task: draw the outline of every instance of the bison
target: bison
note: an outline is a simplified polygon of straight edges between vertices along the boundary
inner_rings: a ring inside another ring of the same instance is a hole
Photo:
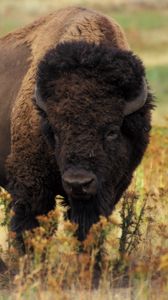
[[[26,27],[18,30],[0,39],[0,138],[0,184],[11,193],[13,214],[10,225],[19,238],[24,230],[28,230],[38,226],[37,215],[47,214],[55,205],[55,197],[58,193],[64,197],[64,204],[68,206],[68,218],[78,225],[77,235],[79,240],[84,240],[92,224],[97,222],[100,216],[109,216],[131,181],[133,172],[140,162],[142,158],[149,141],[149,133],[151,126],[151,111],[153,107],[153,97],[145,76],[145,71],[142,61],[130,51],[125,35],[117,23],[98,13],[89,9],[73,7],[54,12]]]

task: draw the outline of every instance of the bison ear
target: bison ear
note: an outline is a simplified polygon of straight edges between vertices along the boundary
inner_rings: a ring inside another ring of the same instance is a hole
[[[143,107],[147,99],[148,93],[148,89],[147,84],[145,78],[146,77],[143,77],[142,82],[141,88],[139,93],[137,97],[133,100],[129,102],[126,102],[126,104],[124,110],[124,115],[126,116],[133,113],[138,110],[142,107]]]
[[[41,97],[39,89],[36,83],[35,88],[34,97],[37,105],[42,111],[46,112],[46,107],[44,102]]]

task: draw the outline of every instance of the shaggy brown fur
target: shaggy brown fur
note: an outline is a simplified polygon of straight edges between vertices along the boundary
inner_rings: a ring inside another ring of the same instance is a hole
[[[54,207],[54,198],[56,194],[64,194],[65,202],[70,205],[69,218],[80,224],[78,235],[81,240],[85,237],[91,225],[98,220],[100,214],[108,216],[123,192],[130,182],[133,171],[140,161],[148,143],[150,123],[151,97],[149,92],[147,102],[141,110],[123,119],[124,97],[126,101],[132,100],[139,92],[144,74],[142,63],[128,51],[129,47],[120,26],[97,12],[81,8],[68,8],[49,15],[46,17],[23,29],[10,34],[0,40],[0,94],[0,104],[3,110],[0,126],[0,138],[5,144],[1,146],[0,179],[2,185],[6,183],[4,163],[7,157],[8,175],[8,189],[12,195],[15,214],[11,223],[12,229],[18,233],[26,229],[32,228],[37,225],[36,216],[46,213]],[[98,181],[99,189],[99,194],[86,209],[80,201],[76,203],[66,198],[66,194],[62,185],[62,176],[69,165],[76,167],[80,166],[95,173]],[[121,136],[116,144],[104,144],[103,139],[112,124],[121,129]],[[38,109],[32,100],[36,81],[37,72],[37,83],[42,98],[47,104],[47,113]],[[8,137],[4,139],[3,127],[5,123]],[[55,148],[55,141],[59,136],[59,147]],[[9,127],[11,131],[11,140],[9,136]],[[4,121],[6,114],[8,122]],[[49,145],[46,141],[45,135],[49,141]]]

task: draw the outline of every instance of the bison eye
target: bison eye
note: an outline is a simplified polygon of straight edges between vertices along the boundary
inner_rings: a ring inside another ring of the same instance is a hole
[[[111,128],[113,129],[108,130],[105,136],[106,140],[106,141],[110,142],[116,139],[117,139],[117,138],[119,134],[119,127],[117,126],[115,127]]]

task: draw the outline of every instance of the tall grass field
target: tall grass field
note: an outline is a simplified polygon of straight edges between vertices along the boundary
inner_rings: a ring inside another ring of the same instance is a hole
[[[65,0],[60,3],[57,1],[39,0],[19,1],[1,0],[0,11],[0,36],[6,35],[10,31],[25,25],[48,12],[69,5],[79,5],[93,8],[101,11],[117,21],[124,29],[132,50],[142,58],[146,67],[148,80],[156,97],[156,108],[153,114],[153,128],[151,134],[151,141],[144,158],[141,164],[136,171],[132,183],[108,219],[102,217],[99,223],[92,226],[85,242],[79,242],[75,236],[76,225],[72,224],[66,220],[66,209],[61,205],[62,201],[61,195],[56,196],[57,207],[46,216],[39,217],[40,227],[32,232],[25,232],[24,237],[26,248],[26,256],[21,256],[14,244],[14,236],[8,229],[10,214],[8,207],[11,200],[6,191],[0,188],[0,256],[7,266],[0,275],[0,300],[18,300],[23,299],[32,300],[83,300],[87,299],[92,300],[168,300],[168,99],[168,3],[164,1],[157,2],[153,1],[92,1]]]

